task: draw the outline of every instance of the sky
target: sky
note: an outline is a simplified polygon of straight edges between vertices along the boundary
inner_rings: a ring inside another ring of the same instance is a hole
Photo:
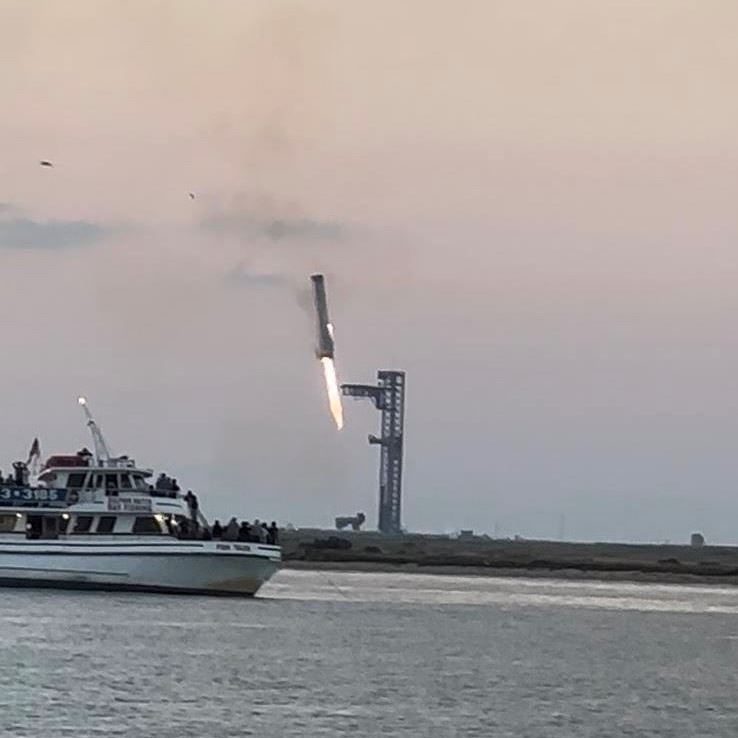
[[[662,0],[437,1],[350,3],[339,0],[69,0],[2,0],[0,10],[0,459],[5,473],[38,434],[44,453],[73,451],[90,442],[75,398],[85,393],[114,451],[172,475],[199,493],[205,514],[329,527],[334,517],[362,511],[376,525],[378,454],[365,438],[378,430],[378,413],[366,403],[347,401],[345,430],[337,433],[327,409],[320,364],[314,358],[308,275],[325,272],[342,381],[373,382],[378,369],[405,369],[408,383],[403,524],[412,531],[467,529],[507,536],[636,541],[685,541],[698,530],[711,542],[738,543],[738,249],[738,96],[738,9],[734,2]]]

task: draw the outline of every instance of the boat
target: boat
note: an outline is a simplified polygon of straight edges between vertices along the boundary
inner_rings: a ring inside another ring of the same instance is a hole
[[[92,435],[95,454],[85,449],[73,454],[53,454],[42,463],[37,440],[33,445],[27,462],[15,462],[13,477],[0,481],[0,586],[129,591],[230,596],[252,596],[280,568],[281,547],[257,541],[212,539],[210,527],[197,506],[175,489],[160,489],[149,483],[154,471],[138,467],[129,456],[113,456],[83,397],[79,399]]]

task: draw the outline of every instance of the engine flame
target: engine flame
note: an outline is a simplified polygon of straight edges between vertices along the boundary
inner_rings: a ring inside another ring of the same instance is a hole
[[[330,357],[324,357],[320,359],[323,366],[329,403],[330,409],[337,427],[340,431],[343,426],[343,412],[341,399],[334,362]]]

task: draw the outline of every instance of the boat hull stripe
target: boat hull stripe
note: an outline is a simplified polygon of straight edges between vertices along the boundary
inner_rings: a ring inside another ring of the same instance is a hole
[[[116,548],[159,547],[170,547],[174,546],[179,549],[195,548],[201,550],[206,548],[204,544],[197,543],[147,542],[127,543],[116,541],[113,543],[109,542],[93,543],[80,543],[72,541],[44,541],[40,545],[51,547],[74,547],[95,548],[115,546]],[[27,539],[22,541],[1,541],[0,546],[20,546],[27,547],[30,545]],[[280,552],[281,548],[278,546],[258,545],[258,550],[268,552]],[[225,545],[254,545],[252,544],[237,542],[225,542]]]
[[[126,556],[130,557],[151,556],[195,556],[199,558],[206,557],[229,558],[248,558],[269,561],[276,561],[281,560],[267,555],[244,553],[239,551],[233,552],[179,551],[89,551],[79,550],[75,551],[61,550],[52,551],[46,550],[6,550],[0,549],[0,554],[22,556],[40,555],[57,556]]]
[[[182,595],[234,597],[253,597],[253,593],[228,591],[212,589],[162,586],[156,585],[139,585],[127,583],[108,583],[73,581],[34,579],[5,578],[0,576],[0,587],[59,589],[143,593],[173,594]]]

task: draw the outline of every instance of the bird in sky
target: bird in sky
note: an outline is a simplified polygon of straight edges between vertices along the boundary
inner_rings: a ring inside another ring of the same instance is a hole
[[[189,192],[188,194],[190,199],[194,200],[195,198],[195,194],[193,192]]]
[[[51,161],[47,160],[42,160],[39,162],[41,166],[46,167],[53,167],[53,163]]]

